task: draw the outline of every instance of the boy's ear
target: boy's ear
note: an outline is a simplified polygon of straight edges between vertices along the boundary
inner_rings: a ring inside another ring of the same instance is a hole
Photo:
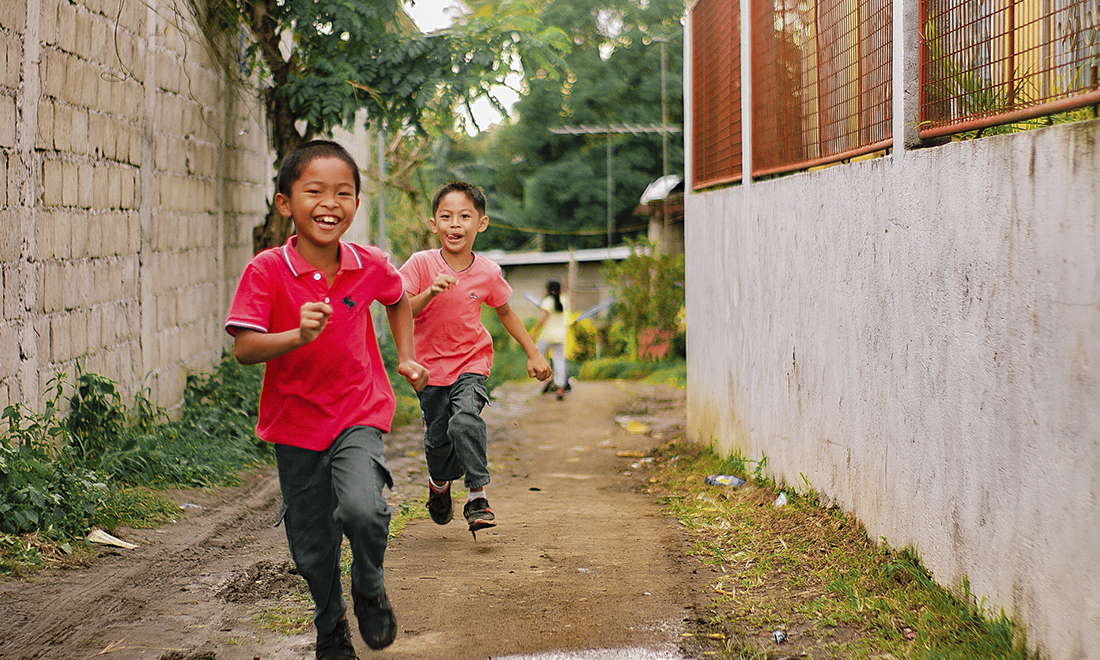
[[[290,218],[292,214],[290,206],[290,199],[281,193],[277,193],[274,198],[274,201],[277,209],[283,217]]]
[[[477,229],[478,233],[484,232],[488,228],[489,224],[489,217],[486,215],[482,215],[479,221],[478,227]]]
[[[429,224],[429,228],[432,233],[438,233],[436,220],[433,214],[428,220]]]

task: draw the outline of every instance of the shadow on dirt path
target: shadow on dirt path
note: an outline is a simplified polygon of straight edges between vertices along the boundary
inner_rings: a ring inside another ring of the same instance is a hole
[[[456,519],[444,527],[425,519],[413,522],[390,545],[386,560],[388,590],[398,617],[400,633],[391,648],[374,653],[355,639],[362,658],[469,660],[579,649],[648,649],[650,657],[675,658],[683,624],[699,592],[682,532],[647,491],[645,451],[682,430],[684,392],[659,386],[609,382],[581,382],[564,402],[540,395],[536,383],[501,387],[487,412],[493,480],[488,491],[499,525],[471,538],[456,498]],[[290,573],[283,529],[273,527],[278,508],[278,486],[271,469],[254,473],[243,488],[179,494],[185,518],[161,530],[120,530],[120,535],[140,546],[134,550],[105,550],[89,568],[47,571],[27,580],[0,579],[0,658],[36,659],[295,660],[313,657],[313,630],[288,637],[259,629],[254,614],[302,590],[301,581]],[[426,475],[417,427],[388,435],[387,457],[395,478],[394,502],[423,506]]]

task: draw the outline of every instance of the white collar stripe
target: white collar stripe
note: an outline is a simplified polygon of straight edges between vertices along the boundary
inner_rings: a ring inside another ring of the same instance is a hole
[[[357,250],[351,248],[349,244],[341,242],[341,248],[349,250],[356,260],[359,268],[363,268],[363,264],[362,259]]]
[[[293,276],[297,278],[298,274],[296,271],[290,258],[288,246],[284,244],[281,249],[281,253],[285,261]]]

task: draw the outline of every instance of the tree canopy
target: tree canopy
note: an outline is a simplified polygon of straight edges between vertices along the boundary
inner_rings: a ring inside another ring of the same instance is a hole
[[[531,0],[466,0],[471,13],[455,27],[424,35],[405,13],[399,0],[191,0],[210,40],[224,54],[235,46],[237,30],[247,35],[245,57],[247,79],[258,84],[278,162],[302,142],[327,134],[336,126],[352,129],[364,113],[372,127],[425,132],[429,126],[452,127],[456,121],[473,120],[460,112],[478,98],[492,96],[492,90],[512,72],[554,80],[562,64],[560,55],[571,47],[563,30],[540,20],[538,3]],[[283,242],[290,231],[290,224],[272,208],[265,223],[253,232],[256,250]]]
[[[674,0],[550,0],[542,4],[543,24],[567,34],[573,49],[563,57],[567,70],[566,83],[529,76],[527,93],[515,105],[516,121],[450,147],[449,166],[451,175],[481,184],[489,199],[492,225],[478,244],[483,248],[516,249],[532,245],[532,237],[540,230],[543,249],[605,246],[607,242],[607,135],[563,135],[551,133],[550,128],[578,126],[660,125],[662,117],[661,42],[665,41],[667,116],[669,125],[681,127],[683,119],[682,84],[682,2]],[[645,187],[663,174],[662,141],[660,134],[612,134],[612,203],[615,241],[644,233],[645,220],[631,216]],[[683,173],[683,140],[677,132],[668,139],[669,174]],[[524,231],[506,230],[505,225],[528,229]]]

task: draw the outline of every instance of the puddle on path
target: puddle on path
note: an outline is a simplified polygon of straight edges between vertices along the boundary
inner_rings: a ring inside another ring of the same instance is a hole
[[[624,649],[597,649],[567,652],[547,652],[530,655],[521,655],[499,656],[490,660],[684,660],[684,657],[673,649],[626,648]]]

